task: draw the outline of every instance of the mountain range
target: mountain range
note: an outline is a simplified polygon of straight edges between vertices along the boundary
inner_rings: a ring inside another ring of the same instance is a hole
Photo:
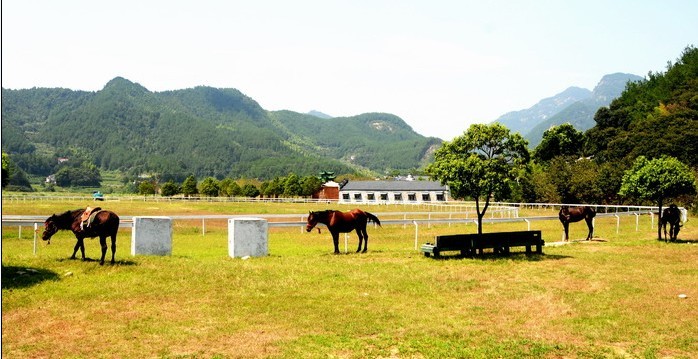
[[[572,124],[576,129],[583,132],[595,126],[594,115],[599,108],[610,105],[611,101],[622,94],[628,82],[634,82],[644,80],[640,76],[623,73],[615,73],[603,76],[593,90],[576,87],[570,87],[560,93],[548,98],[543,99],[528,109],[510,112],[499,117],[495,122],[505,125],[513,132],[518,132],[529,141],[529,148],[535,148],[540,142],[544,132],[552,126],[568,123]]]
[[[39,88],[16,90],[2,89],[2,147],[24,171],[34,175],[48,175],[57,171],[56,158],[70,158],[91,163],[101,169],[128,172],[134,175],[142,173],[157,173],[163,178],[171,178],[181,181],[189,175],[239,178],[243,177],[266,179],[290,174],[313,175],[326,171],[341,173],[387,174],[393,172],[409,172],[422,167],[442,141],[437,138],[423,136],[417,133],[399,117],[383,113],[370,113],[349,117],[331,117],[320,113],[304,114],[288,111],[266,111],[254,100],[235,89],[222,89],[203,86],[175,91],[152,92],[137,83],[118,77],[107,83],[102,90],[91,92],[54,88]]]

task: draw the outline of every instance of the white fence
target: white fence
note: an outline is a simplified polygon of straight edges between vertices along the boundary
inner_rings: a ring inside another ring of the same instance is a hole
[[[467,223],[478,223],[474,204],[462,203],[447,203],[433,206],[442,211],[411,212],[374,212],[380,218],[383,225],[391,225],[414,226],[415,232],[415,249],[418,249],[418,234],[420,225]],[[305,228],[308,214],[288,214],[270,215],[251,214],[247,215],[179,215],[167,216],[173,220],[201,220],[203,236],[206,232],[206,221],[215,220],[226,220],[234,218],[249,217],[267,219],[269,227],[300,227],[302,232]],[[532,221],[558,220],[558,216],[541,216],[519,217],[519,209],[527,207],[532,208],[540,207],[554,209],[563,204],[541,204],[529,203],[521,204],[507,203],[490,206],[482,223],[526,222],[529,230]],[[636,230],[639,231],[639,215],[651,215],[651,227],[654,228],[654,216],[658,207],[638,206],[597,206],[597,217],[616,217],[616,234],[620,229],[620,216],[635,216]],[[38,233],[39,228],[48,216],[2,215],[2,226],[19,226],[19,232],[18,237],[22,237],[22,227],[28,226],[33,229],[35,253]],[[120,227],[131,228],[133,223],[133,216],[122,216]],[[443,211],[446,209],[456,209],[456,211]],[[598,213],[602,207],[605,212]]]

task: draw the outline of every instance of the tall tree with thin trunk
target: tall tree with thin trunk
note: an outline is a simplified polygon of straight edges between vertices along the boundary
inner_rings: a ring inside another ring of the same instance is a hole
[[[475,200],[478,219],[478,233],[482,234],[482,220],[494,195],[507,190],[511,181],[518,181],[525,174],[530,157],[527,147],[527,141],[518,133],[512,133],[503,125],[496,123],[490,125],[474,124],[461,136],[455,138],[450,142],[446,142],[435,152],[434,161],[427,168],[427,172],[433,178],[448,186],[452,197],[457,198],[471,198]],[[482,208],[481,201],[485,201]]]

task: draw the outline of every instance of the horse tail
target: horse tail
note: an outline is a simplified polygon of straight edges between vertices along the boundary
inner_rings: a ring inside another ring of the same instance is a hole
[[[363,212],[367,215],[369,223],[370,221],[374,222],[380,226],[381,226],[380,220],[374,215],[368,212]]]

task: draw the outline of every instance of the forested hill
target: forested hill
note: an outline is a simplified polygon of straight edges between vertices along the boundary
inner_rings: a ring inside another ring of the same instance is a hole
[[[370,172],[381,174],[392,170],[405,171],[419,167],[442,140],[427,138],[416,133],[400,118],[389,114],[367,114],[351,117],[325,119],[288,111],[269,112],[260,107],[258,103],[237,90],[206,87],[160,92],[152,92],[136,83],[117,76],[98,92],[51,89],[2,90],[2,150],[10,154],[19,167],[30,174],[47,175],[54,173],[58,157],[79,159],[106,170],[120,170],[130,174],[157,173],[164,177],[182,181],[188,175],[240,178],[247,177],[266,179],[290,174],[309,175],[332,170],[337,173]]]
[[[693,168],[698,168],[698,49],[692,46],[685,50],[677,61],[668,65],[665,73],[650,73],[647,80],[630,83],[621,96],[613,101],[608,107],[602,107],[596,113],[594,119],[597,124],[585,133],[586,152],[594,155],[597,161],[614,163],[619,169],[641,155],[651,158],[666,156],[673,156]]]

